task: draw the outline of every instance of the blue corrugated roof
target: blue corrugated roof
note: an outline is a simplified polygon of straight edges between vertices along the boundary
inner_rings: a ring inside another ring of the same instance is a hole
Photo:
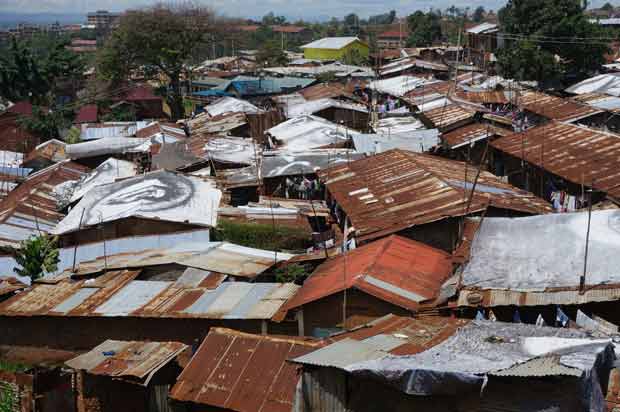
[[[250,95],[275,94],[282,93],[295,90],[309,86],[317,80],[310,78],[284,77],[266,77],[262,78],[246,76],[238,76],[231,81],[229,88],[234,88],[241,96]]]

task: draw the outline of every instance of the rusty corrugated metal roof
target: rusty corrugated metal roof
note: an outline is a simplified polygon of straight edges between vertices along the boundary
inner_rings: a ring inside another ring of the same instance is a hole
[[[65,362],[66,365],[76,370],[84,370],[91,374],[120,378],[125,378],[134,382],[147,386],[154,374],[189,347],[185,344],[177,342],[152,342],[107,340],[88,352]]]
[[[330,340],[352,339],[362,341],[381,335],[390,335],[403,340],[401,345],[395,347],[389,351],[391,354],[399,356],[415,354],[424,351],[448,338],[459,328],[467,324],[470,320],[447,317],[432,316],[417,318],[400,316],[389,314],[352,330],[335,335],[330,336]]]
[[[441,285],[452,273],[452,261],[450,255],[442,251],[412,240],[394,235],[360,247],[347,253],[330,259],[318,267],[306,281],[296,295],[283,308],[289,310],[323,298],[346,289],[355,288],[382,300],[407,309],[415,310],[421,302],[429,300],[435,297]]]
[[[506,95],[504,91],[475,91],[473,92],[457,91],[456,95],[460,98],[467,100],[473,103],[486,104],[505,104],[510,102]]]
[[[185,401],[240,412],[286,412],[291,411],[298,379],[297,366],[285,360],[300,356],[320,347],[320,343],[306,338],[290,338],[255,335],[222,328],[212,328],[198,350],[180,376],[169,394],[171,398],[180,401]]]
[[[484,140],[496,134],[495,128],[487,124],[476,123],[455,129],[441,136],[442,141],[452,149],[454,149],[482,140]]]
[[[620,200],[620,136],[615,134],[600,131],[581,126],[556,122],[550,123],[530,129],[522,133],[515,133],[491,142],[491,146],[497,149],[535,165],[576,184],[583,184],[604,192],[616,200]]]
[[[52,230],[55,225],[66,216],[58,210],[58,196],[53,192],[56,186],[69,181],[77,181],[91,169],[70,161],[63,161],[30,175],[25,181],[16,188],[8,193],[7,197],[0,202],[0,245],[17,246],[19,241],[41,232],[46,233]]]
[[[0,277],[0,297],[28,287],[28,286],[14,277]]]
[[[589,106],[577,103],[571,100],[533,91],[527,91],[520,95],[518,101],[523,108],[538,115],[554,120],[572,122],[603,112],[603,110],[593,108]]]
[[[398,150],[393,150],[343,165],[320,171],[319,175],[331,194],[350,219],[358,234],[358,239],[366,240],[397,232],[411,226],[429,223],[451,217],[484,211],[487,206],[533,214],[551,212],[550,204],[532,194],[502,182],[496,176],[484,171],[480,173],[468,212],[467,204],[478,168],[471,165],[434,156]]]
[[[476,113],[474,110],[467,109],[459,105],[453,103],[449,103],[445,105],[422,113],[421,116],[425,117],[434,127],[443,130],[449,129],[452,126],[460,122],[465,122],[473,119]]]
[[[52,284],[36,284],[29,289],[10,298],[0,304],[0,316],[44,316],[95,317],[100,316],[119,317],[228,319],[269,319],[280,314],[283,304],[294,295],[300,286],[290,283],[267,283],[223,282],[224,276],[218,273],[203,272],[191,274],[191,279],[185,281],[153,281],[135,280],[140,271],[112,271],[94,279],[76,281],[68,279]]]

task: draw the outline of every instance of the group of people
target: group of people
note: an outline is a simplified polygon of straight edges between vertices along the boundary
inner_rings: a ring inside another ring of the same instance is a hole
[[[321,184],[319,179],[310,179],[305,176],[301,177],[287,177],[285,181],[284,193],[286,198],[294,198],[307,200],[319,197],[321,193]]]

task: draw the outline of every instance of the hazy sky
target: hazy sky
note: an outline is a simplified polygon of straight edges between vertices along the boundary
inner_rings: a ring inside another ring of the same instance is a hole
[[[488,9],[496,10],[504,4],[505,0],[387,0],[380,1],[372,0],[222,0],[195,0],[195,2],[210,6],[221,14],[232,16],[249,17],[261,16],[272,10],[277,14],[298,17],[303,17],[309,20],[321,16],[334,16],[341,17],[353,11],[363,17],[388,11],[392,9],[396,10],[399,16],[407,15],[416,10],[426,10],[431,7],[438,8],[445,8],[451,5],[474,8],[481,5]],[[83,13],[100,9],[115,11],[152,4],[153,0],[0,0],[0,12],[37,13],[43,12],[60,13]],[[590,2],[595,7],[604,4],[605,0],[594,0]],[[616,0],[611,3],[620,4],[620,0]]]

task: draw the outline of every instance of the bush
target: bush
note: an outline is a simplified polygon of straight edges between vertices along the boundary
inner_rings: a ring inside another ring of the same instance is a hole
[[[270,250],[304,250],[311,246],[312,242],[306,231],[297,228],[278,226],[273,227],[272,225],[255,223],[235,222],[227,220],[221,220],[214,232],[214,240],[221,241],[226,241],[248,247]]]

